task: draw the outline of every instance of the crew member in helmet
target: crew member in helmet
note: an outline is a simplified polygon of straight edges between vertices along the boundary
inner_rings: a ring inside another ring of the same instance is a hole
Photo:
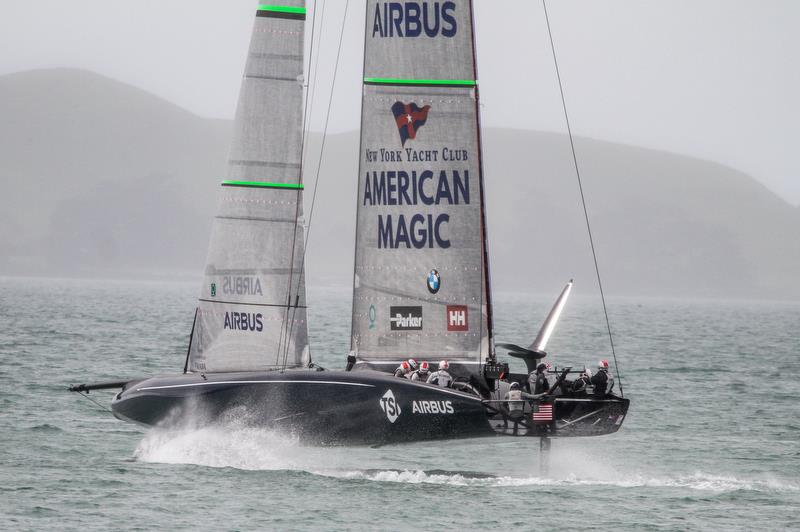
[[[512,382],[508,391],[504,397],[504,404],[506,417],[514,422],[514,434],[518,433],[517,432],[519,422],[524,416],[524,399],[535,399],[537,396],[523,392],[518,382]],[[506,424],[507,427],[507,419]]]
[[[571,383],[571,393],[576,397],[586,397],[586,390],[587,386],[590,382],[592,374],[590,369],[586,368],[580,375],[578,379],[577,379]]]
[[[610,379],[613,386],[613,380],[609,375],[609,366],[607,360],[600,360],[598,363],[598,371],[590,378],[590,382],[594,387],[594,398],[604,398],[608,390],[610,390],[609,385],[609,381]]]
[[[427,361],[424,361],[419,364],[419,368],[411,374],[410,380],[415,381],[427,382],[430,375],[430,370],[429,365]]]
[[[450,387],[453,381],[453,379],[448,370],[449,368],[449,362],[446,360],[441,360],[438,365],[438,371],[431,373],[427,380],[427,383],[436,384],[441,387]]]
[[[539,364],[535,370],[530,372],[526,386],[529,392],[536,394],[540,394],[548,392],[550,388],[549,382],[546,375],[547,365],[543,363]]]
[[[401,363],[395,371],[394,374],[395,377],[406,377],[412,371],[410,365],[407,361],[402,361]]]

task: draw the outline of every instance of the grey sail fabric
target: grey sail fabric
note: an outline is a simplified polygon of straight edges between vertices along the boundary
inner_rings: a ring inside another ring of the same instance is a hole
[[[482,203],[482,183],[471,3],[467,0],[436,2],[387,2],[370,0],[367,7],[352,333],[352,349],[361,362],[401,360],[410,357],[480,363],[490,352],[491,336]]]
[[[244,76],[241,87],[226,178],[222,184],[218,214],[214,220],[205,273],[187,368],[194,372],[250,371],[305,365],[308,361],[305,285],[302,266],[304,238],[301,175],[304,33],[305,9],[303,0],[285,0],[281,6],[258,5]]]

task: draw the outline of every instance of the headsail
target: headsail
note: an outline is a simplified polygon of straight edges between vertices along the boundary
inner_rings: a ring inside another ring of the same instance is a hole
[[[353,312],[352,348],[360,361],[388,361],[412,357],[479,362],[491,353],[491,325],[483,211],[483,191],[472,9],[470,0],[389,2],[369,0],[367,5]]]
[[[189,371],[217,372],[262,370],[277,367],[302,365],[308,357],[305,288],[302,265],[304,244],[301,169],[303,94],[303,60],[305,9],[305,0],[283,0],[283,5],[258,5],[239,99],[227,175],[223,182],[218,213],[214,222],[188,366]]]

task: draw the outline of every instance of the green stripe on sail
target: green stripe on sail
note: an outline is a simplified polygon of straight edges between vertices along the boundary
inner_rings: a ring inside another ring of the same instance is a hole
[[[258,6],[257,11],[266,11],[280,13],[300,14],[305,15],[306,13],[306,8],[302,7],[283,6],[275,5],[269,5],[263,4]]]
[[[304,190],[304,184],[286,183],[254,182],[248,181],[223,181],[222,186],[237,186],[242,187],[265,188],[291,189],[298,190]]]
[[[460,86],[473,87],[477,85],[477,82],[473,80],[447,80],[425,79],[406,79],[384,78],[364,78],[364,83],[375,84],[398,85],[417,85],[440,86]]]

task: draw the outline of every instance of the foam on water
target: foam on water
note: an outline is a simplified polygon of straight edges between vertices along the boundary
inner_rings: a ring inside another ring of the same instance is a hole
[[[506,476],[492,477],[476,476],[467,472],[428,472],[420,470],[386,470],[382,471],[318,471],[314,473],[341,478],[415,484],[432,484],[462,486],[515,487],[526,486],[603,486],[625,488],[677,488],[716,492],[737,491],[741,490],[763,492],[800,492],[800,486],[785,483],[774,480],[741,479],[731,476],[712,475],[700,472],[674,477],[649,477],[645,475],[637,475],[606,480],[571,476],[567,478],[555,478],[548,476],[514,477]]]
[[[304,456],[299,450],[299,441],[290,435],[259,429],[246,428],[228,429],[211,426],[206,428],[173,430],[155,429],[148,432],[138,445],[134,452],[134,459],[146,462],[176,464],[191,464],[212,467],[228,467],[246,470],[271,470],[294,469],[301,467],[299,460]]]
[[[176,464],[189,464],[219,468],[227,467],[244,470],[259,471],[295,470],[326,477],[387,483],[422,484],[460,486],[505,487],[540,486],[553,487],[588,486],[627,488],[670,488],[714,492],[748,491],[759,492],[800,492],[800,486],[770,478],[741,478],[733,475],[711,474],[699,471],[671,476],[639,472],[627,473],[601,465],[590,455],[576,456],[573,450],[569,467],[552,467],[547,475],[526,474],[522,476],[499,475],[470,471],[451,471],[378,467],[371,469],[352,468],[348,462],[360,461],[375,450],[368,449],[304,447],[296,437],[269,430],[253,428],[226,428],[209,426],[195,429],[171,430],[154,429],[148,432],[136,448],[133,458],[146,462]],[[533,461],[531,467],[539,467]]]

